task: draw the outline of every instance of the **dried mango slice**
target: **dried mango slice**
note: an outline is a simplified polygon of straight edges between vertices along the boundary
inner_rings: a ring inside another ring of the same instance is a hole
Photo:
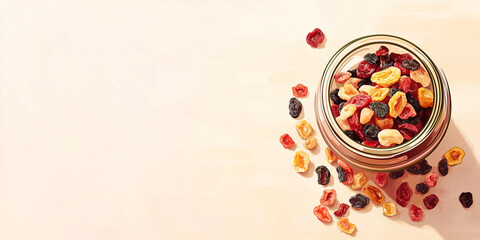
[[[389,113],[391,117],[395,118],[399,116],[401,114],[407,103],[406,93],[399,91],[392,96],[388,103],[389,109]]]
[[[387,88],[396,83],[399,81],[401,74],[401,70],[395,67],[390,67],[386,69],[375,73],[371,76],[371,81],[376,83],[382,87],[383,87]]]
[[[305,172],[308,170],[308,166],[310,161],[308,154],[302,151],[297,151],[299,152],[296,152],[292,166],[293,166],[296,172]]]
[[[463,159],[463,158],[465,155],[465,154],[464,150],[458,147],[455,147],[446,152],[444,156],[449,166],[453,166],[462,163]]]
[[[423,87],[418,89],[418,97],[420,105],[424,108],[433,107],[433,92]]]

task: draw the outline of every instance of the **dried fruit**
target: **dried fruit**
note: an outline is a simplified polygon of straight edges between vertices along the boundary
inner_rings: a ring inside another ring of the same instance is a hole
[[[318,28],[315,28],[313,31],[307,34],[306,41],[311,47],[316,48],[324,41],[325,36],[323,32]]]
[[[280,136],[280,142],[286,150],[287,149],[293,147],[295,144],[294,140],[287,134],[284,134]]]
[[[391,97],[397,92],[399,91],[403,91],[401,89],[391,88],[389,90],[388,96]]]
[[[413,106],[416,112],[420,111],[422,109],[418,100],[414,98],[415,97],[411,94],[410,93],[406,94],[407,98],[407,102]]]
[[[352,234],[355,230],[356,229],[356,225],[352,223],[349,222],[348,218],[342,217],[337,223],[337,227],[342,231],[348,234]]]
[[[309,150],[310,150],[314,149],[317,145],[317,139],[315,137],[311,136],[307,138],[304,144],[304,147]]]
[[[406,93],[408,93],[410,88],[411,82],[411,81],[410,77],[406,76],[401,76],[400,80],[399,81],[399,86],[400,90],[401,90]],[[393,94],[392,95],[393,97]]]
[[[403,182],[398,188],[396,192],[396,201],[400,206],[405,207],[407,206],[413,194],[413,192],[411,188],[409,186],[407,182]]]
[[[357,85],[359,88],[365,85],[371,85],[372,83],[370,79],[368,78],[364,78],[366,79],[363,79],[357,83]]]
[[[390,67],[386,69],[378,72],[377,72],[372,75],[371,80],[372,82],[376,83],[382,87],[383,87],[387,88],[396,83],[399,81],[401,74],[401,70],[395,67]]]
[[[385,99],[386,96],[388,96],[390,90],[388,89],[390,88],[373,88],[370,92],[370,94],[372,101],[377,102],[379,102]]]
[[[353,77],[349,79],[344,83],[347,84],[351,84],[354,88],[358,89],[358,83],[363,79],[359,78],[355,78]]]
[[[328,223],[332,221],[331,215],[330,214],[326,206],[322,205],[319,205],[314,208],[313,212],[318,219],[322,222],[324,223]]]
[[[335,216],[340,217],[346,214],[346,213],[350,206],[344,203],[341,203],[339,206],[339,208],[334,213]]]
[[[339,89],[335,89],[331,91],[329,95],[331,100],[333,101],[333,103],[338,105],[339,104],[343,102],[346,102],[346,100],[341,99],[338,95]]]
[[[302,151],[297,151],[299,152],[296,152],[292,166],[293,166],[296,172],[306,172],[308,169],[309,162],[310,162],[308,154]]]
[[[357,68],[357,77],[362,78],[367,78],[371,76],[375,71],[377,67],[377,65],[368,63],[368,62],[364,60],[362,61],[361,61]]]
[[[417,61],[413,59],[407,59],[403,61],[402,66],[403,67],[414,71],[419,69],[420,67],[420,63]]]
[[[405,120],[411,117],[415,117],[417,114],[413,106],[409,103],[407,103],[405,107],[399,116],[400,118]]]
[[[448,166],[447,162],[445,158],[443,158],[439,161],[438,166],[438,168],[440,175],[445,176],[448,174]]]
[[[369,64],[378,65],[380,64],[380,60],[378,56],[372,53],[368,53],[364,56],[364,60],[368,62]]]
[[[307,139],[312,134],[313,130],[311,125],[305,120],[301,120],[296,124],[296,128],[297,132],[302,139]]]
[[[362,188],[365,184],[367,180],[367,178],[364,172],[358,172],[360,173],[356,173],[353,177],[352,189],[358,189]]]
[[[341,99],[346,100],[348,101],[350,98],[360,93],[358,91],[352,84],[344,84],[340,89],[338,93],[338,95]]]
[[[353,196],[349,199],[350,205],[351,203],[352,208],[363,208],[369,204],[370,200],[369,198],[362,194],[357,194]]]
[[[363,139],[364,141],[365,137],[362,131],[362,125],[360,122],[360,113],[361,112],[357,111],[348,119],[348,122],[351,128],[357,135],[362,141]]]
[[[347,131],[351,130],[351,128],[349,124],[347,119],[342,118],[339,116],[340,117],[336,117],[336,120],[338,124],[343,131]]]
[[[337,166],[336,169],[338,175],[339,181],[343,183],[343,182],[347,181],[346,173],[344,169],[339,166]]]
[[[429,186],[427,184],[423,183],[420,183],[416,185],[416,190],[418,193],[425,194],[429,191]]]
[[[411,139],[412,139],[413,135],[411,132],[405,130],[399,129],[398,129],[399,131],[402,135],[405,141],[407,141]]]
[[[411,166],[406,169],[407,171],[408,172],[414,175],[418,175],[420,174],[420,170],[418,166],[417,168],[417,165],[413,165]]]
[[[400,63],[401,63],[407,59],[413,59],[413,57],[408,53],[401,54],[393,53],[393,51],[390,55],[390,58],[394,61]]]
[[[346,104],[342,109],[340,112],[340,114],[339,118],[344,119],[346,119],[352,116],[355,112],[357,108],[354,104]]]
[[[414,205],[411,205],[409,212],[409,215],[412,221],[416,221],[417,222],[422,220],[423,218],[423,210],[420,208]]]
[[[396,215],[396,207],[394,203],[392,202],[384,202],[382,208],[383,206],[383,211],[384,215],[388,216],[392,216]]]
[[[387,116],[384,118],[379,118],[379,117],[375,115],[374,118],[375,124],[381,128],[382,129],[389,129],[393,127],[394,123],[393,117]]]
[[[394,61],[388,58],[384,57],[380,58],[381,60],[381,65],[380,65],[383,70],[384,70],[390,67],[393,67],[395,63]]]
[[[438,204],[439,200],[438,196],[434,194],[431,194],[423,199],[424,204],[427,210],[428,209],[433,209]]]
[[[343,108],[346,102],[345,100],[345,102],[341,102],[338,106],[339,106],[339,112],[340,110],[340,113]]]
[[[331,164],[337,161],[338,159],[338,157],[334,154],[336,153],[333,153],[329,147],[326,147],[325,150],[326,157],[328,162]]]
[[[462,192],[460,196],[459,195],[459,200],[463,207],[466,208],[470,208],[470,207],[473,203],[473,196],[471,192]]]
[[[333,78],[334,78],[335,81],[341,84],[345,83],[352,75],[352,73],[348,72],[340,72],[336,74],[335,74]]]
[[[344,130],[345,135],[346,135],[353,140],[359,142],[357,141],[361,141],[360,137],[353,131],[351,130]]]
[[[425,159],[419,162],[420,169],[420,173],[423,175],[425,175],[431,171],[432,167],[432,166],[428,164],[428,163]]]
[[[417,126],[410,124],[407,123],[405,124],[398,125],[398,128],[401,129],[406,130],[412,133],[413,134],[417,134],[420,130],[421,126]]]
[[[363,108],[360,113],[360,122],[361,124],[365,124],[369,122],[370,122],[371,119],[374,113],[374,111],[372,109],[368,108]],[[387,111],[388,113],[388,110]]]
[[[352,169],[347,163],[340,159],[339,160],[338,158],[337,163],[345,172],[347,181],[342,182],[347,185],[348,184],[352,184],[353,180],[353,171]]]
[[[376,187],[371,185],[368,185],[363,188],[363,191],[367,197],[368,197],[376,204],[380,204],[384,202],[385,197],[383,193],[380,189]]]
[[[320,202],[322,205],[329,206],[333,205],[336,199],[336,191],[333,189],[327,189],[323,191],[323,194],[320,200]]]
[[[326,185],[329,183],[331,174],[327,167],[323,165],[319,166],[315,169],[315,170],[318,175],[318,183],[322,185]]]
[[[378,141],[365,140],[361,143],[366,146],[375,148],[376,147],[380,144],[379,143]]]
[[[289,113],[292,118],[296,118],[300,115],[302,108],[302,104],[299,100],[295,98],[291,98],[289,102]]]
[[[296,86],[292,87],[293,95],[296,97],[305,97],[308,93],[308,88],[302,84],[297,84]]]
[[[369,105],[372,100],[372,99],[369,95],[363,94],[357,94],[351,98],[345,103],[346,105],[351,104],[355,105],[357,109],[361,109]]]
[[[375,113],[379,118],[383,118],[386,117],[389,111],[389,107],[387,104],[380,102],[371,102],[369,106]]]
[[[403,169],[402,170],[391,172],[389,173],[389,177],[392,179],[397,179],[403,176],[405,172]]]
[[[369,85],[362,85],[362,86],[358,88],[359,92],[365,94],[370,95],[372,90],[376,88],[376,87]]]
[[[389,109],[389,113],[391,117],[395,118],[399,116],[401,114],[407,103],[407,101],[406,94],[402,92],[396,92],[390,99],[388,103]]]
[[[425,88],[419,88],[418,91],[418,97],[420,105],[421,106],[424,108],[433,107],[433,92]]]
[[[465,153],[462,149],[458,147],[455,147],[446,152],[444,156],[449,166],[453,166],[462,163]]]
[[[378,187],[383,188],[387,183],[387,179],[388,181],[386,173],[380,172],[378,173],[377,173],[375,178],[375,182]]]
[[[389,146],[393,144],[401,144],[403,141],[403,137],[398,130],[394,129],[384,129],[378,133],[378,139],[380,144],[384,146]]]
[[[410,78],[415,81],[419,83],[424,87],[428,87],[430,85],[431,81],[429,74],[426,71],[421,65],[419,69],[414,71],[410,71]]]
[[[368,124],[363,127],[363,132],[366,139],[371,140],[378,140],[378,133],[382,130],[377,126],[372,124]]]
[[[389,52],[389,49],[385,46],[382,45],[376,52],[375,54],[378,56],[387,56]]]
[[[333,116],[336,118],[339,116],[339,105],[332,105],[331,108]]]
[[[437,176],[435,172],[431,172],[426,175],[426,185],[430,186],[428,187],[432,187],[436,186],[437,180]]]

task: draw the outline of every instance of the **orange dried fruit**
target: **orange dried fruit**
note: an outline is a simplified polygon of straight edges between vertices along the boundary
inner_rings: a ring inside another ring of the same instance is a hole
[[[342,109],[340,113],[340,114],[339,118],[344,119],[346,119],[350,117],[354,114],[357,109],[357,107],[353,104],[346,104]]]
[[[362,188],[365,184],[367,180],[367,178],[364,172],[359,172],[355,174],[354,174],[353,178],[352,189],[358,189]]]
[[[369,122],[374,114],[374,111],[372,109],[368,108],[363,108],[360,113],[360,122],[361,124],[365,124]]]
[[[389,113],[391,117],[395,118],[399,116],[401,114],[407,103],[407,100],[406,95],[404,92],[398,91],[391,97],[388,103],[389,109]]]
[[[302,151],[297,151],[299,152],[296,152],[292,166],[293,166],[296,172],[305,172],[308,170],[308,166],[310,161],[308,154]]]
[[[301,120],[296,124],[296,128],[297,132],[302,139],[306,139],[310,136],[312,135],[313,130],[311,125],[305,120]]]
[[[371,76],[371,81],[377,83],[379,86],[387,88],[396,83],[399,81],[401,74],[401,70],[395,67],[390,67],[386,69],[375,73]]]
[[[358,91],[352,84],[346,84],[342,87],[340,87],[340,89],[338,93],[338,95],[341,99],[346,100],[348,101],[350,98],[360,93]]]
[[[310,150],[314,149],[317,145],[317,139],[315,137],[311,136],[307,138],[304,144],[304,147],[309,150]]]
[[[384,118],[379,118],[378,116],[374,115],[374,120],[376,125],[382,129],[389,129],[393,127],[394,123],[393,117],[387,116]]]
[[[398,130],[394,129],[384,129],[378,133],[378,137],[379,143],[383,146],[389,146],[393,144],[400,144],[404,141],[403,136]]]
[[[389,216],[393,216],[397,214],[395,213],[397,213],[395,204],[392,202],[386,202],[384,203],[383,204],[383,211],[384,215]]]
[[[464,150],[458,147],[454,147],[445,153],[444,156],[449,166],[453,166],[462,163],[463,159],[463,158],[465,155],[465,154]]]
[[[424,108],[433,107],[433,92],[423,87],[418,89],[418,98],[420,105]]]
[[[337,227],[342,231],[348,234],[352,234],[355,231],[356,225],[352,223],[350,223],[348,218],[344,217],[342,217],[337,223]]]
[[[421,65],[419,69],[414,71],[410,71],[410,78],[419,83],[424,87],[428,87],[430,85],[431,81],[430,77],[427,71],[426,71]]]
[[[342,131],[351,130],[350,124],[349,124],[347,119],[341,118],[340,116],[336,118],[336,120],[338,124],[342,130]]]
[[[338,159],[338,157],[334,154],[336,153],[333,153],[329,147],[326,147],[325,150],[326,157],[328,162],[331,164],[337,161]]]
[[[367,197],[369,197],[374,203],[378,204],[382,204],[385,198],[384,194],[383,193],[380,189],[376,187],[371,185],[368,185],[363,188],[363,191]]]
[[[372,101],[377,102],[382,101],[387,96],[388,96],[390,90],[388,89],[390,88],[375,88],[371,90],[369,95],[371,96],[372,100]]]

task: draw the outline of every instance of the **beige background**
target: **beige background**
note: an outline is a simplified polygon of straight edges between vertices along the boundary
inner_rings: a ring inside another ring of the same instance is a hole
[[[304,149],[294,129],[295,120],[289,117],[287,108],[292,86],[300,82],[308,86],[312,93],[303,101],[306,120],[314,124],[313,95],[326,62],[339,47],[356,37],[376,33],[387,33],[402,36],[421,46],[445,71],[452,90],[453,118],[446,138],[429,159],[434,166],[446,150],[457,144],[468,152],[463,164],[451,169],[432,191],[440,197],[440,204],[433,210],[425,211],[425,221],[412,224],[405,209],[399,209],[399,215],[388,219],[376,205],[360,211],[349,210],[349,219],[358,226],[356,239],[480,239],[480,222],[478,201],[467,211],[457,201],[461,191],[470,191],[480,201],[480,158],[479,104],[480,7],[476,1],[227,1],[174,1],[92,0],[76,1],[44,0],[40,1],[0,0],[0,239],[350,239],[332,224],[321,224],[312,213],[324,189],[311,174],[299,175],[290,167],[294,152],[282,148],[277,139],[282,133],[290,133],[299,144],[297,150]],[[306,33],[319,26],[327,36],[325,49],[312,49],[305,42]],[[333,167],[327,164],[333,173],[333,187],[337,188],[339,201],[344,202],[356,192],[338,183]],[[314,165],[326,164],[323,151],[325,144],[320,140],[320,148],[310,154]],[[399,180],[385,189],[391,199]],[[423,180],[409,176],[405,178],[412,184]],[[416,195],[411,202],[421,205],[421,197]]]

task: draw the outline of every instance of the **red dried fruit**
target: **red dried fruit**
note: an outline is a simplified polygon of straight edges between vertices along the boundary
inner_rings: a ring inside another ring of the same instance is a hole
[[[399,84],[399,89],[400,89],[404,92],[406,93],[409,92],[410,86],[412,81],[410,77],[406,76],[402,76],[400,79]]]
[[[422,220],[423,218],[423,210],[420,208],[414,205],[411,205],[409,212],[409,215],[412,221],[416,221],[417,222]]]
[[[413,192],[411,188],[409,186],[407,182],[403,182],[398,188],[396,192],[396,201],[400,206],[405,207],[407,206],[413,194]]]
[[[399,129],[407,130],[413,134],[414,134],[414,135],[418,133],[421,127],[420,125],[420,127],[407,123],[399,125],[398,126]]]
[[[436,186],[437,180],[438,178],[436,173],[435,172],[431,172],[426,175],[426,183],[429,187],[433,187]]]
[[[352,104],[356,106],[358,108],[356,109],[361,109],[369,105],[372,100],[371,96],[370,96],[366,94],[357,94],[349,99],[345,104]]]
[[[334,80],[337,82],[342,84],[346,82],[352,75],[352,73],[348,72],[340,72],[334,75]]]
[[[360,111],[358,110],[354,112],[354,113],[349,119],[348,117],[348,122],[352,130],[359,136],[361,140],[365,140],[365,136],[362,130],[363,127],[361,123],[360,122]]]
[[[368,140],[364,140],[362,144],[366,146],[373,147],[377,147],[379,143],[378,141]]]
[[[293,147],[295,144],[294,140],[287,134],[284,134],[280,136],[280,142],[286,150],[287,149]]]
[[[382,172],[378,172],[380,173],[377,173],[375,178],[375,182],[378,187],[383,188],[387,183],[388,177],[387,179],[387,174]]]
[[[439,200],[438,196],[434,194],[431,194],[423,199],[424,204],[427,209],[433,209],[438,204]]]
[[[328,223],[332,221],[331,215],[330,214],[326,206],[322,205],[319,205],[314,208],[313,212],[318,219],[324,223]]]
[[[413,106],[409,103],[407,103],[405,107],[401,113],[400,113],[399,117],[404,120],[409,118],[412,117],[416,116],[417,114]]]
[[[377,65],[371,64],[370,65],[367,61],[363,60],[364,61],[361,61],[357,68],[357,77],[362,78],[367,78],[373,74],[376,71]]]
[[[380,46],[380,48],[376,51],[375,55],[380,56],[387,56],[389,52],[389,49],[385,46]]]
[[[402,135],[405,141],[407,141],[413,138],[413,134],[410,132],[402,129],[398,129],[398,130]]]
[[[315,28],[313,31],[307,34],[306,41],[311,47],[316,48],[324,41],[325,36],[323,32],[318,28]]]
[[[408,59],[413,60],[413,57],[408,53],[401,54],[393,53],[394,52],[390,53],[390,58],[394,61],[401,64],[404,60]]]
[[[296,86],[292,87],[293,95],[296,97],[305,97],[308,93],[308,88],[302,84],[297,84]]]
[[[343,160],[339,159],[338,158],[337,162],[340,167],[345,171],[347,180],[342,183],[346,185],[352,184],[353,180],[353,171],[351,167],[346,163]]]
[[[345,204],[346,203],[341,203],[339,206],[338,211],[337,209],[334,213],[335,216],[340,217],[346,214],[347,210],[349,209],[349,205]]]
[[[340,114],[339,113],[339,105],[333,105],[331,106],[332,112],[333,114],[336,119]]]
[[[321,196],[320,202],[322,205],[329,206],[333,205],[336,199],[336,191],[333,189],[327,189],[329,190],[324,190],[323,193],[322,198]]]
[[[396,62],[394,63],[394,67],[395,67],[401,70],[401,74],[404,75],[408,75],[410,74],[410,70],[406,68],[404,68],[400,65],[402,64],[398,62]]]

